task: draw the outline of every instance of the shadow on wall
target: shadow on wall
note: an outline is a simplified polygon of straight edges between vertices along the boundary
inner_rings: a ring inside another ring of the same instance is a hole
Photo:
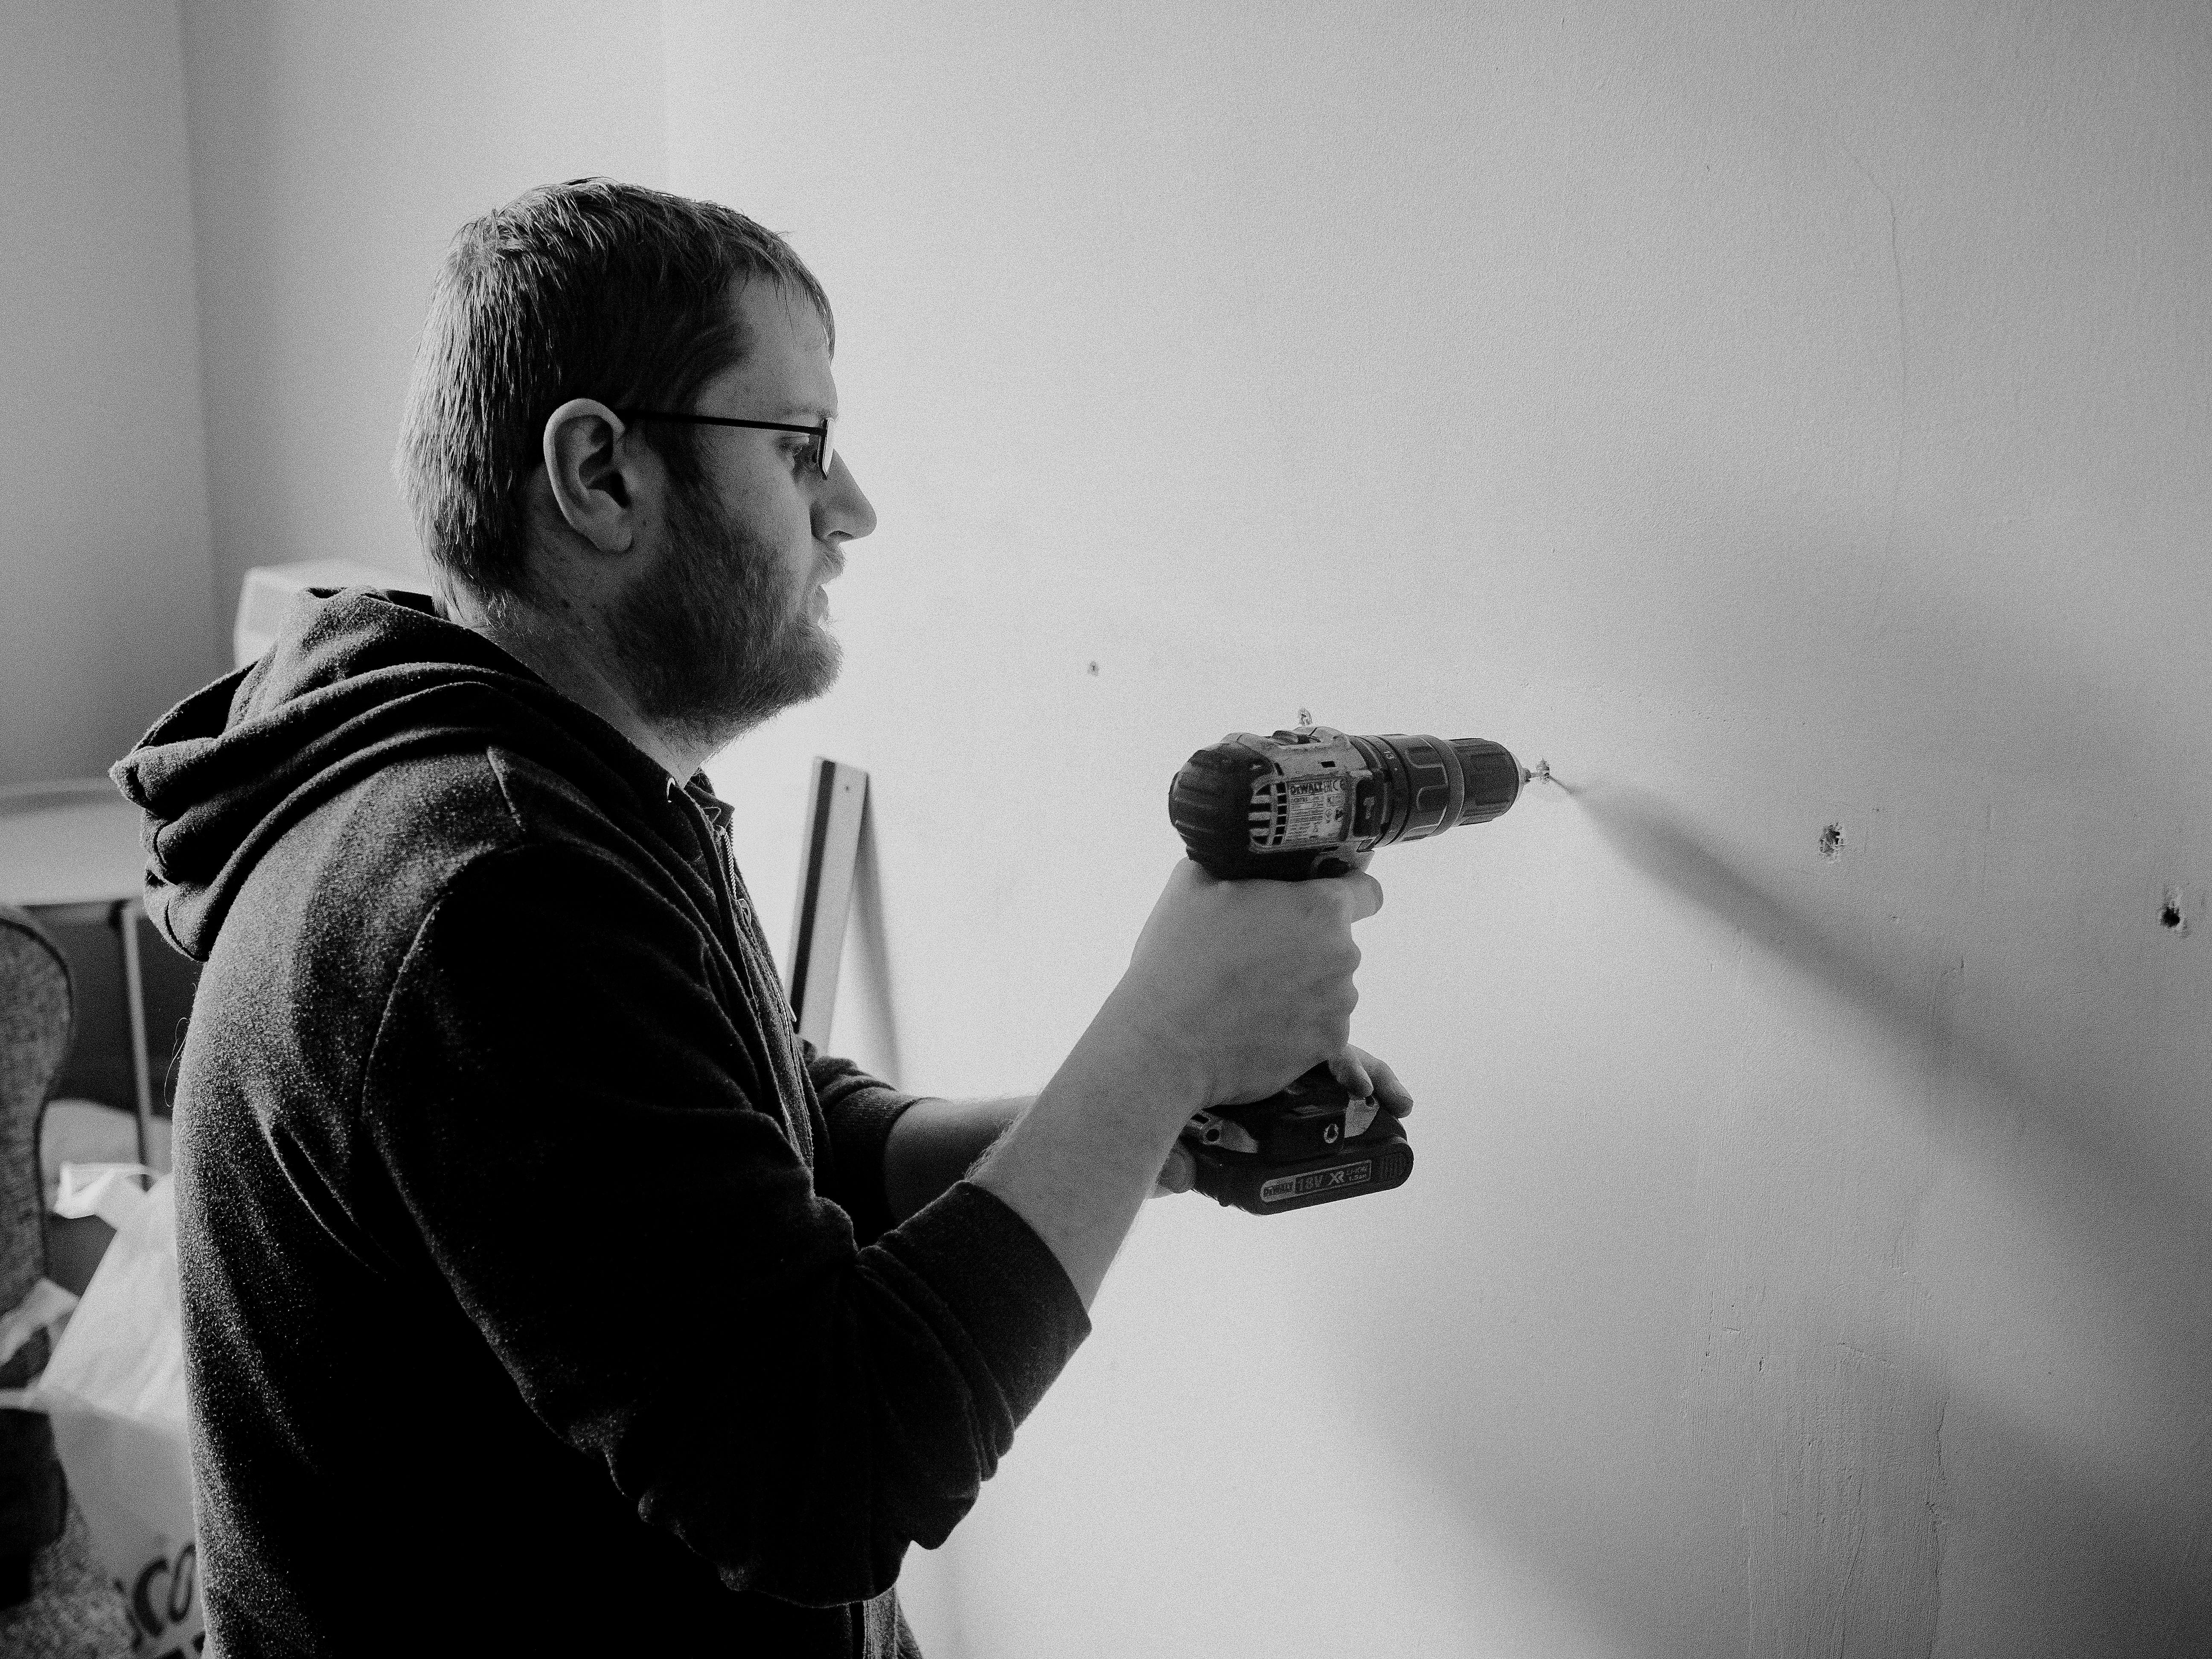
[[[1807,910],[1735,866],[1649,791],[1601,783],[1569,787],[1610,848],[1637,872],[1741,932],[1875,1021],[1922,1073],[1949,1073],[1965,1084],[1922,1097],[1931,1108],[2016,1119],[2027,1133],[2002,1138],[2011,1154],[2039,1164],[2021,1183],[2033,1197],[2063,1200],[2072,1214],[2043,1218],[2069,1231],[2073,1266],[2099,1284],[2096,1302],[2157,1357],[2159,1375],[2143,1380],[2149,1398],[2185,1403],[2212,1373],[2212,1299],[2204,1292],[2212,1200],[2133,1141],[2092,1127],[2125,1121],[2125,1095],[2100,1097],[2018,1066],[1958,1021],[1916,971],[1895,969],[1869,950],[1844,942]],[[2074,1608],[2084,1620],[2080,1652],[2197,1653],[2212,1632],[2212,1539],[2153,1495],[2084,1468],[1988,1401],[1979,1443],[1969,1453],[1936,1431],[1938,1504],[1945,1462],[1968,1456],[2012,1496],[2049,1550],[2036,1569],[2056,1609]],[[2198,1477],[2177,1482],[2181,1493],[2212,1490],[2212,1426],[2192,1449]],[[1867,1415],[1869,1424],[1900,1424],[1912,1415],[1884,1409]],[[1947,1426],[1962,1402],[1950,1396],[1936,1402]],[[1863,1448],[1869,1468],[1887,1462],[1872,1443]],[[1931,1626],[1942,1605],[1941,1574],[1929,1612]]]
[[[2014,1595],[2023,1577],[2035,1585],[2033,1651],[2069,1656],[2124,1656],[2126,1659],[2199,1659],[2212,1649],[2212,1531],[2199,1515],[2194,1536],[2138,1493],[2116,1492],[2110,1474],[2057,1444],[2000,1402],[1962,1390],[1949,1400],[1942,1439],[1947,1462],[1970,1463],[1987,1472],[1979,1498],[1982,1504],[2034,1521],[2036,1545],[2032,1559],[1997,1563],[1990,1556],[2019,1547],[2019,1533],[1978,1540],[1954,1537],[1952,1553],[1980,1552],[1977,1571],[1951,1573],[1940,1610],[1942,1626],[1959,1634],[1964,1651],[1990,1651],[1973,1639],[1982,1632],[2023,1628],[2021,1607],[1992,1601]],[[2206,1424],[2171,1474],[2177,1491],[2212,1493],[2212,1424]]]
[[[1606,1405],[1654,1414],[1650,1472],[1617,1480],[1593,1467],[1567,1425],[1556,1456],[1501,1449],[1480,1375],[1404,1391],[1378,1432],[1476,1525],[1515,1528],[1541,1568],[1633,1654],[1700,1653],[1734,1620],[1755,1651],[1924,1652],[1942,1631],[1975,1652],[2017,1635],[2039,1652],[2200,1655],[2212,1632],[2212,1202],[2160,1123],[2202,1095],[2203,1030],[2145,1044],[2139,1064],[2114,1058],[2153,1021],[2140,1004],[2157,970],[2118,971],[2093,923],[2063,934],[2081,959],[2035,988],[2002,984],[2002,951],[1975,954],[1976,1001],[1959,994],[1964,946],[1884,950],[1893,938],[1752,869],[1664,799],[1629,782],[1565,781],[1612,856],[1861,1016],[1924,1087],[1888,1092],[1920,1104],[1926,1144],[2000,1194],[2009,1232],[2062,1267],[2080,1328],[2036,1327],[2037,1285],[1972,1340],[1929,1317],[1920,1273],[1966,1274],[1948,1293],[1973,1297],[1991,1270],[2021,1279],[2036,1268],[1908,1259],[1878,1247],[1848,1181],[1794,1219],[1769,1199],[1726,1193],[1714,1202],[1753,1215],[1727,1242],[1761,1301],[1762,1348],[1714,1356],[1734,1328],[1687,1332],[1705,1346],[1695,1385],[1670,1395],[1664,1356],[1643,1377],[1607,1383]],[[1989,757],[1985,772],[2062,802],[2090,788],[2187,821],[2191,803],[2149,772],[2155,734],[2131,732],[2065,664],[1976,640],[1977,619],[1923,608],[1908,621],[1826,629],[1806,611],[1770,619],[1777,662],[1802,646],[1802,675],[1821,689],[1796,742],[1839,754],[1878,735],[1941,766],[1961,754]],[[1434,1309],[1391,1309],[1363,1385],[1439,1372]],[[2051,1395],[2051,1346],[2094,1356],[2125,1381],[2111,1399]],[[1494,1269],[1468,1241],[1443,1235],[1419,1273],[1422,1290],[1475,1284]],[[1854,1316],[1902,1308],[1872,1354],[1838,1340]],[[1673,688],[1686,705],[1755,707],[1743,683]],[[1973,939],[1951,892],[1927,891],[1937,939]],[[2050,857],[2080,852],[2082,822],[2051,822]],[[1953,686],[1972,678],[1972,699],[1913,698],[1906,689]],[[1841,1277],[1820,1282],[1805,1264],[1826,1253]],[[1913,1194],[1881,1194],[1915,1228]],[[1733,1532],[1743,1543],[1733,1566],[1713,1545]],[[2144,951],[2166,943],[2146,913]],[[2081,757],[2096,756],[2106,775],[2084,779]]]
[[[2087,1170],[2109,1198],[2127,1201],[2097,1210],[2115,1223],[2140,1212],[2156,1215],[2161,1223],[2159,1239],[2141,1241],[2155,1254],[2165,1242],[2198,1250],[2212,1220],[2212,1197],[2179,1178],[2174,1166],[2089,1127],[2124,1120],[2125,1098],[2060,1098],[2048,1077],[2032,1075],[1959,1023],[1915,974],[1899,971],[1870,950],[1840,939],[1808,911],[1729,864],[1718,849],[1676,817],[1660,797],[1632,786],[1554,781],[1580,804],[1610,848],[1638,873],[1748,936],[1880,1024],[1894,1044],[1923,1073],[1945,1068],[1963,1073],[1975,1088],[1957,1097],[2016,1114],[2033,1129],[2023,1146],[2075,1173]]]

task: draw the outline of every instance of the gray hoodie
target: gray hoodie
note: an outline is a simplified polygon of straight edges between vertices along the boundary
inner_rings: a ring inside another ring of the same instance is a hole
[[[680,787],[612,728],[417,596],[356,588],[304,600],[268,656],[186,700],[114,772],[147,819],[149,911],[173,945],[204,963],[180,1069],[176,1119],[179,1244],[210,1646],[225,1655],[382,1653],[425,1644],[486,1651],[895,1655],[914,1651],[890,1588],[909,1541],[941,1542],[1089,1327],[1050,1250],[997,1199],[964,1182],[896,1227],[883,1200],[882,1146],[907,1097],[799,1040],[702,776]]]

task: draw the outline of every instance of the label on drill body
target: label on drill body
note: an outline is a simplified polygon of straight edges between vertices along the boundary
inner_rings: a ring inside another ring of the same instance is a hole
[[[1281,793],[1279,820],[1279,837],[1274,844],[1283,847],[1335,845],[1345,839],[1346,807],[1351,780],[1340,776],[1312,775],[1284,779],[1277,785]]]
[[[1281,1176],[1263,1182],[1258,1194],[1262,1203],[1276,1203],[1305,1196],[1328,1188],[1360,1184],[1373,1179],[1374,1165],[1370,1159],[1295,1176]]]

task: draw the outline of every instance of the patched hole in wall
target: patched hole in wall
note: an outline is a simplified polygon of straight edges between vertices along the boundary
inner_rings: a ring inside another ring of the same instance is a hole
[[[1839,823],[1831,823],[1821,831],[1819,840],[1819,850],[1823,858],[1832,860],[1839,857],[1844,844],[1844,832]]]
[[[1091,659],[1087,665],[1087,672],[1090,676],[1094,677],[1098,676],[1100,670],[1099,662]]]

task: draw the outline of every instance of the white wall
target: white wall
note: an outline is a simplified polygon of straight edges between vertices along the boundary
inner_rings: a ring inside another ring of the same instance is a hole
[[[717,778],[749,811],[747,865],[772,919],[787,904],[805,756],[819,750],[872,769],[878,897],[840,1017],[854,1046],[917,1087],[966,1091],[1035,1086],[1109,988],[1176,848],[1162,810],[1168,775],[1200,743],[1291,719],[1498,737],[1575,785],[1486,829],[1383,858],[1358,1031],[1420,1094],[1414,1180],[1397,1194],[1259,1224],[1191,1200],[1154,1206],[1098,1304],[1097,1331],[951,1545],[909,1570],[936,1659],[1036,1654],[2151,1654],[2199,1649],[2212,1622],[2212,1367],[2206,669],[2212,21],[2185,3],[1506,8],[848,6],[807,14],[766,5],[342,6],[195,0],[184,18],[216,596],[198,476],[173,12],[28,12],[0,70],[13,165],[5,273],[8,577],[35,605],[0,607],[9,778],[100,765],[217,658],[240,570],[300,556],[414,562],[386,460],[433,270],[461,220],[543,180],[599,171],[720,198],[790,233],[838,301],[848,448],[884,518],[833,594],[853,665],[839,691],[725,756]],[[38,486],[99,449],[133,461],[66,514]],[[16,711],[79,675],[61,713]]]
[[[10,6],[0,71],[0,786],[102,774],[166,708],[219,670],[222,659],[213,617],[199,368],[192,286],[193,242],[177,8],[174,3],[92,6],[52,2]]]
[[[388,465],[433,279],[452,234],[467,220],[538,184],[597,173],[659,185],[664,160],[659,6],[553,0],[524,5],[400,0],[366,6],[319,0],[192,0],[184,28],[193,174],[198,211],[216,588],[227,623],[244,570],[257,564],[325,557],[355,558],[416,580],[422,563]]]
[[[1497,737],[1573,784],[1487,828],[1380,860],[1390,904],[1365,930],[1360,1041],[1396,1062],[1419,1096],[1413,1181],[1399,1194],[1261,1224],[1191,1200],[1154,1206],[1097,1305],[1097,1331],[947,1550],[954,1592],[922,1626],[942,1655],[2150,1654],[2199,1650],[2212,1628],[2212,1257],[2207,726],[2212,15],[2189,4],[1199,7],[900,6],[668,5],[669,180],[788,231],[837,301],[848,450],[883,520],[832,594],[852,665],[836,694],[733,750],[717,777],[758,807],[749,860],[769,910],[786,903],[805,755],[827,751],[872,771],[889,1004],[903,1081],[945,1092],[1035,1086],[1104,994],[1176,851],[1162,799],[1174,766],[1224,731],[1289,721]]]

